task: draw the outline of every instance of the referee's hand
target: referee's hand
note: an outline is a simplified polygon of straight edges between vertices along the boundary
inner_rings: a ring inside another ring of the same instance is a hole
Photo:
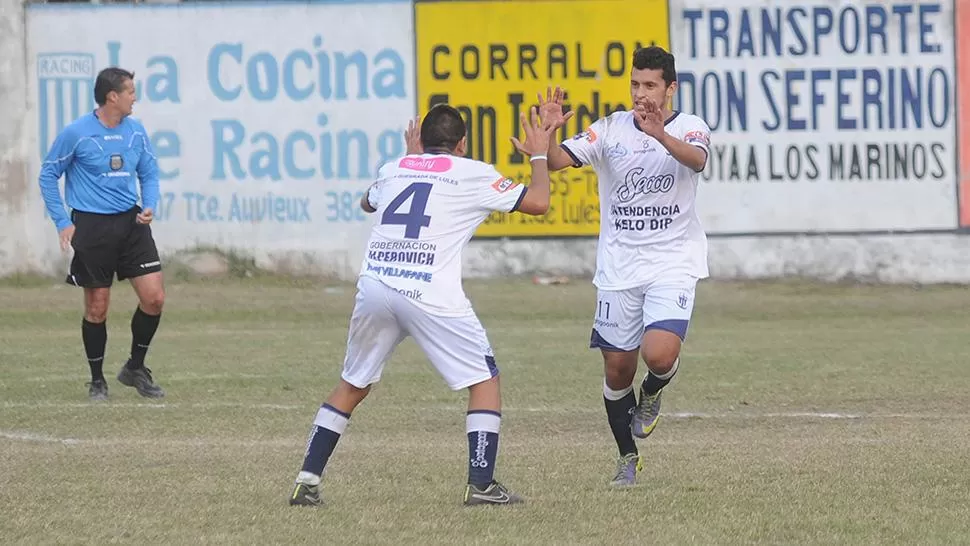
[[[136,217],[136,222],[140,224],[150,224],[153,219],[153,212],[151,208],[144,208]]]
[[[59,235],[60,245],[62,251],[66,251],[71,245],[72,240],[75,233],[75,225],[72,224],[60,231]]]

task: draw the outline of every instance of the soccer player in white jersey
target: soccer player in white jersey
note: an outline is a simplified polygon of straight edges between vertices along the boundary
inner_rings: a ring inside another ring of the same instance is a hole
[[[289,502],[293,505],[321,505],[318,487],[325,467],[353,412],[380,378],[386,361],[398,344],[410,335],[452,390],[469,389],[466,428],[469,454],[468,479],[464,495],[464,505],[512,504],[523,500],[494,479],[501,417],[499,373],[487,335],[462,289],[462,251],[475,231],[493,210],[541,216],[549,209],[550,185],[545,155],[554,126],[539,126],[537,110],[532,107],[530,120],[521,119],[526,140],[512,143],[531,159],[532,179],[528,186],[515,183],[488,164],[465,157],[467,144],[465,123],[456,108],[441,104],[431,108],[421,124],[419,142],[412,127],[408,132],[408,156],[384,165],[361,201],[362,209],[379,217],[368,242],[357,285],[356,300],[349,327],[348,344],[340,382],[317,412],[306,448],[303,465]]]
[[[700,117],[666,108],[677,88],[674,56],[660,47],[639,48],[632,57],[631,84],[632,111],[619,111],[593,122],[587,130],[558,145],[553,141],[548,152],[549,171],[592,165],[597,175],[600,204],[600,228],[594,284],[598,289],[590,347],[602,350],[605,372],[603,391],[607,415],[620,455],[612,486],[634,485],[643,464],[633,437],[646,438],[656,427],[660,413],[661,391],[677,372],[680,352],[692,313],[696,282],[708,276],[706,237],[694,207],[699,175],[706,166],[710,142],[710,129]],[[545,124],[561,124],[563,92],[558,88],[540,97],[540,116]],[[648,368],[637,403],[633,388],[640,355]]]

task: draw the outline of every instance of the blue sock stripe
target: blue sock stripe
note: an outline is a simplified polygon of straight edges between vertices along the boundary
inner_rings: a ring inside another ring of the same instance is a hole
[[[335,408],[328,403],[324,403],[320,407],[339,415],[344,417],[344,418],[348,419],[352,416],[348,413],[343,412]]]
[[[501,417],[501,413],[499,411],[480,409],[472,410],[467,411],[466,415],[479,414],[484,414],[498,416],[496,417]]]

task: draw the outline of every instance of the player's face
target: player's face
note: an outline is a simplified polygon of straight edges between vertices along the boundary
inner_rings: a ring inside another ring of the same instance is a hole
[[[127,80],[123,83],[121,91],[117,92],[116,95],[115,106],[122,115],[130,115],[133,109],[133,105],[135,101],[135,86],[133,80]]]
[[[676,88],[676,82],[673,82],[668,86],[663,78],[663,71],[660,69],[638,69],[634,68],[631,73],[631,97],[634,107],[641,106],[645,104],[647,97],[653,100],[662,108],[666,108]]]

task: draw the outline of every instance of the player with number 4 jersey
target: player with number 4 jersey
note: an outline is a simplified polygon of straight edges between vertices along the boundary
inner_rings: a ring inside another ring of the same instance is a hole
[[[562,125],[540,125],[535,107],[528,121],[522,116],[525,143],[512,139],[513,146],[530,158],[532,176],[530,185],[518,184],[500,174],[492,165],[466,158],[466,125],[456,108],[441,104],[432,107],[419,127],[412,123],[407,131],[408,155],[379,169],[379,178],[360,201],[362,209],[379,217],[369,239],[360,272],[341,380],[317,413],[307,445],[303,466],[290,499],[290,505],[316,505],[322,502],[318,489],[323,471],[353,411],[380,378],[388,357],[405,338],[412,337],[451,389],[469,391],[466,429],[468,444],[468,479],[464,494],[464,505],[514,504],[523,500],[494,479],[501,414],[499,371],[486,334],[462,288],[462,252],[477,228],[494,211],[542,215],[549,209],[550,185],[545,155],[552,132]]]
[[[699,176],[706,166],[710,142],[710,129],[700,117],[666,109],[677,88],[674,56],[658,46],[637,49],[632,57],[631,84],[632,111],[619,111],[596,121],[583,132],[557,146],[553,142],[548,152],[549,170],[591,165],[597,173],[601,221],[594,284],[598,290],[590,347],[600,349],[604,360],[604,399],[608,420],[619,450],[619,460],[611,484],[615,486],[633,485],[643,464],[633,437],[645,438],[654,431],[660,416],[661,391],[676,374],[693,307],[696,282],[708,276],[706,238],[694,206]],[[562,118],[562,89],[548,90],[544,101],[540,95],[540,114],[544,123],[557,124]],[[632,389],[640,355],[648,369],[641,386],[639,403]]]

